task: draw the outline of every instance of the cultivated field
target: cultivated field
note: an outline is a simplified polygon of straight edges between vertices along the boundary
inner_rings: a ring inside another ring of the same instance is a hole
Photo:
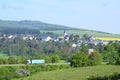
[[[115,37],[119,37],[120,39],[120,35],[116,34],[112,34],[101,32],[95,31],[85,30],[81,30],[77,29],[79,30],[67,30],[65,31],[69,34],[68,35],[72,34],[76,34],[81,36],[82,38],[82,35],[87,34],[92,35],[96,37],[113,37],[111,38]],[[63,35],[64,30],[40,30],[40,32],[51,32],[59,35]]]
[[[101,65],[97,66],[85,67],[76,68],[73,68],[61,70],[50,71],[44,72],[39,72],[28,77],[19,79],[18,80],[86,80],[88,77],[93,76],[100,76],[111,75],[116,72],[120,73],[120,66],[112,65]],[[14,79],[16,80],[18,79]]]
[[[117,41],[115,40],[120,41],[120,38],[108,38],[96,37],[97,40],[101,40],[108,41]]]

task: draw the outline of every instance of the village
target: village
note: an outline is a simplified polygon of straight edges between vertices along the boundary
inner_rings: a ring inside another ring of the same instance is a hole
[[[46,36],[48,35],[39,37],[34,34],[18,34],[20,35],[16,34],[9,34],[5,35],[7,34],[0,35],[0,40],[3,39],[10,39],[8,40],[13,39],[14,39],[18,37],[22,39],[23,40],[40,40],[46,42],[51,41],[58,42],[56,41],[61,42],[68,41],[72,40],[70,39],[75,40],[75,36],[76,37],[80,40],[78,40],[73,44],[75,45],[76,43],[76,46],[80,46],[81,42],[82,43],[90,44],[89,43],[96,45],[99,44],[103,44],[104,45],[109,44],[107,43],[111,40],[105,41],[107,40],[103,41],[105,40],[100,40],[96,39],[96,37],[92,35],[88,36],[88,39],[85,39],[85,37],[81,37],[78,35],[74,34],[70,35],[64,30],[63,35],[61,35],[57,37],[52,38],[51,36]],[[84,35],[88,35],[90,34],[86,34]]]
[[[80,38],[80,36],[75,34],[70,35],[67,33],[68,32],[64,30],[63,33],[64,34],[56,37],[46,36],[48,35],[44,36],[37,36],[34,34],[18,34],[20,35],[16,34],[6,34],[8,35],[4,34],[0,35],[0,40],[4,39],[8,39],[8,40],[12,39],[12,40],[16,38],[19,38],[23,40],[40,40],[46,42],[51,41],[58,42],[71,41],[69,40],[75,41],[77,42],[73,43],[72,47],[82,46],[80,45],[83,43],[88,44],[92,44],[96,45],[100,44],[107,45],[110,40],[106,41],[107,40],[102,40],[96,39],[96,37],[92,35],[86,34],[84,35],[87,35],[87,40],[86,37],[81,36]],[[77,37],[77,40],[74,39]]]
[[[110,40],[106,41],[107,40],[102,40],[96,39],[96,37],[92,35],[84,34],[84,35],[80,37],[79,35],[72,34],[72,35],[67,33],[67,32],[68,31],[64,30],[62,35],[60,35],[56,37],[52,37],[47,35],[43,36],[38,36],[37,34],[37,36],[34,34],[18,34],[20,35],[16,34],[6,34],[8,35],[4,34],[0,36],[0,40],[13,40],[17,38],[21,39],[25,41],[29,40],[32,41],[37,41],[48,42],[52,41],[53,42],[57,42],[55,43],[59,42],[60,43],[69,42],[73,43],[71,45],[72,48],[81,47],[82,47],[83,44],[90,46],[88,45],[96,45],[94,46],[101,45],[106,45],[110,42],[112,42]],[[89,47],[89,51],[88,52],[89,54],[95,50],[91,47]]]

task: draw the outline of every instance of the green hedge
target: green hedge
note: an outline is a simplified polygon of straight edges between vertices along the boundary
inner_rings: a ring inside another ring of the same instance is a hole
[[[11,80],[11,79],[16,77],[17,78],[20,76],[16,74],[15,71],[16,69],[17,71],[17,67],[5,66],[7,67],[0,67],[0,80]]]
[[[52,71],[53,70],[66,69],[71,67],[68,65],[27,65],[25,66],[1,66],[0,69],[0,80],[10,80],[14,78],[18,78],[28,76],[27,73],[25,72],[30,72],[30,74],[33,74],[37,72],[44,71]],[[23,74],[26,74],[26,75],[21,76],[21,75],[16,73],[16,71],[22,71]]]

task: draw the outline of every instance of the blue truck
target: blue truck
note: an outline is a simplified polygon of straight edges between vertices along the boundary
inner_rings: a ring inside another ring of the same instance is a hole
[[[44,64],[45,62],[45,60],[43,59],[35,59],[33,60],[27,60],[27,64]]]

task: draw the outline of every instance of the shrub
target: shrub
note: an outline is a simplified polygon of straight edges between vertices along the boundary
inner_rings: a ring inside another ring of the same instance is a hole
[[[16,64],[17,62],[16,63],[17,60],[13,57],[9,57],[8,59],[8,63],[11,64]]]
[[[88,64],[88,56],[85,54],[77,54],[73,55],[71,59],[70,64],[72,67],[78,67],[87,66]]]
[[[120,65],[120,59],[119,57],[116,61],[116,65]]]
[[[56,63],[59,62],[60,58],[58,55],[54,54],[50,56],[51,61],[52,63]]]
[[[14,69],[10,67],[0,67],[0,80],[10,80],[17,75],[14,73]]]
[[[0,64],[7,64],[7,62],[8,64],[7,59],[0,58]]]
[[[90,54],[89,57],[89,65],[94,66],[92,65],[97,65],[101,64],[102,60],[102,58],[101,54],[97,52],[94,52]]]

